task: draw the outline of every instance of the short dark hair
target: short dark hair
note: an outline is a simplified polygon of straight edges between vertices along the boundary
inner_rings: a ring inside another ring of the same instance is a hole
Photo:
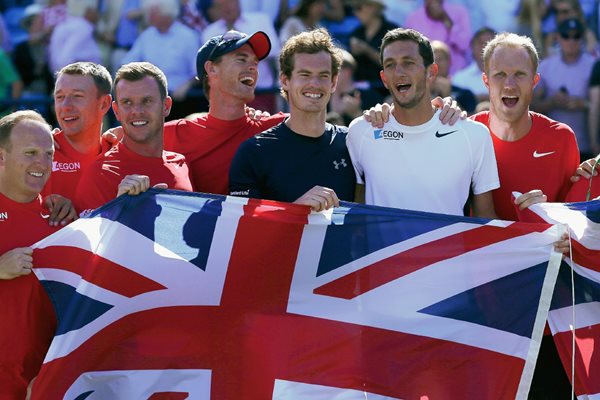
[[[399,41],[410,41],[415,43],[418,45],[419,53],[423,59],[425,67],[428,67],[434,63],[434,53],[429,39],[418,31],[411,29],[397,28],[387,32],[382,40],[380,51],[380,62],[383,66],[383,55],[385,47],[394,42]]]
[[[115,100],[117,96],[117,85],[120,80],[135,81],[141,80],[147,76],[154,78],[158,85],[160,94],[163,100],[167,97],[168,93],[167,79],[163,71],[153,64],[146,62],[134,62],[123,65],[119,68],[115,75],[114,89]]]
[[[472,45],[475,41],[479,39],[479,37],[485,34],[489,34],[492,36],[496,36],[497,32],[491,28],[486,26],[479,28],[472,36],[470,41],[470,45]]]
[[[53,129],[51,127],[41,114],[33,110],[20,110],[7,115],[0,119],[0,147],[10,151],[11,147],[11,143],[10,141],[11,133],[15,126],[22,121],[26,120],[37,121],[47,126],[49,130]]]
[[[88,76],[92,77],[99,96],[111,94],[113,82],[110,74],[106,68],[102,65],[90,62],[77,62],[68,65],[59,70],[56,74],[56,79],[58,79],[62,74]]]
[[[294,66],[294,54],[315,54],[323,51],[330,54],[332,65],[332,76],[338,76],[343,57],[341,48],[337,47],[334,43],[332,38],[327,30],[323,28],[321,28],[305,32],[303,32],[293,36],[287,40],[280,53],[279,60],[281,73],[287,77],[291,77]],[[281,93],[284,98],[287,98],[287,94],[282,89]]]

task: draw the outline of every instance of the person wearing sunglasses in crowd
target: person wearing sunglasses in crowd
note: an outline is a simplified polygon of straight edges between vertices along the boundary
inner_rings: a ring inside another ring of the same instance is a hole
[[[549,57],[541,61],[539,68],[540,80],[534,94],[532,109],[544,114],[553,119],[569,125],[575,133],[582,159],[587,159],[593,156],[587,125],[588,93],[588,78],[591,74],[595,60],[593,56],[584,51],[583,40],[585,29],[581,22],[574,17],[561,22],[558,26],[560,53]]]

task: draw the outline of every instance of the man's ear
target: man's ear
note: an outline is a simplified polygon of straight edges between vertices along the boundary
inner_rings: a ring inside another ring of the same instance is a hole
[[[169,96],[168,95],[165,99],[163,106],[163,113],[164,117],[167,117],[170,113],[172,106],[173,102],[171,97]]]
[[[533,84],[534,89],[538,84],[540,80],[540,74],[538,73],[536,73],[534,77]]]
[[[204,68],[207,75],[214,74],[215,72],[215,64],[211,61],[206,61],[204,64]]]
[[[427,75],[429,80],[432,81],[437,77],[439,67],[438,66],[436,63],[432,63],[427,69],[428,70]]]
[[[112,96],[109,94],[105,95],[104,95],[101,101],[101,105],[100,109],[103,114],[105,114],[111,107],[112,100]]]
[[[112,109],[115,116],[117,120],[117,121],[121,122],[120,116],[119,113],[118,105],[116,101],[112,101]]]
[[[332,78],[332,84],[331,93],[333,93],[335,92],[337,88],[338,80],[339,75],[334,75]]]
[[[389,90],[383,70],[380,70],[379,75],[380,73],[380,78],[385,88]]]

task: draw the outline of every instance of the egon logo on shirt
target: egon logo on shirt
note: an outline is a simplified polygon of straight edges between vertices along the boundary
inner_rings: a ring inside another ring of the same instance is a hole
[[[80,167],[80,162],[61,162],[53,161],[52,168],[52,172],[58,171],[63,172],[75,172],[79,170],[80,170],[81,166]]]
[[[374,130],[374,139],[396,140],[400,140],[404,137],[404,133],[403,132],[388,130],[377,129],[379,130]]]

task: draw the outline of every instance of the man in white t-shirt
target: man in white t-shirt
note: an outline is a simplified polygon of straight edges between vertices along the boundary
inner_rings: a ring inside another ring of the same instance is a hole
[[[419,32],[409,29],[396,29],[386,33],[381,46],[381,59],[383,70],[379,73],[383,82],[392,95],[394,106],[390,120],[380,129],[374,128],[361,117],[352,122],[349,129],[347,144],[356,172],[358,182],[366,185],[365,203],[385,206],[423,211],[461,215],[471,190],[473,194],[471,207],[474,217],[496,218],[491,191],[499,187],[499,182],[492,141],[488,130],[483,124],[466,120],[460,121],[453,126],[442,125],[430,100],[430,87],[437,74],[437,70],[430,42]]]

